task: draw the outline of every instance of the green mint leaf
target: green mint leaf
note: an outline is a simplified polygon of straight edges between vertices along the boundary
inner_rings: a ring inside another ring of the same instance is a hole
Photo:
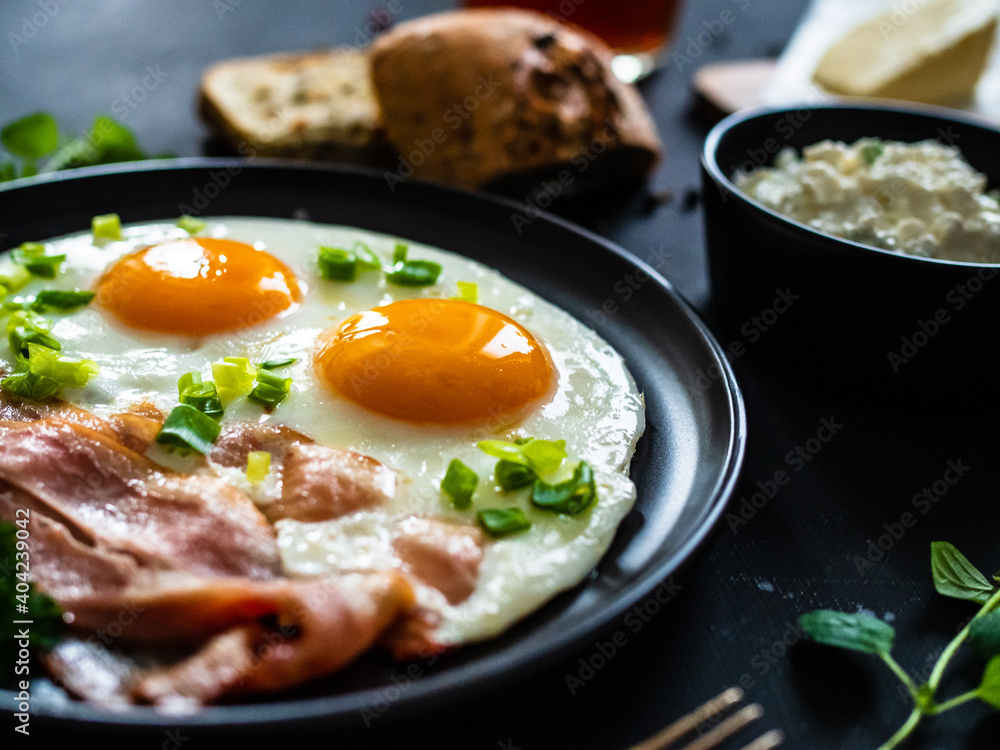
[[[989,662],[985,668],[982,681],[976,692],[979,699],[996,709],[1000,710],[1000,656],[995,656]]]
[[[478,475],[458,459],[453,459],[450,463],[440,486],[442,491],[452,499],[452,503],[455,508],[461,510],[469,508],[471,504],[471,499],[478,482]]]
[[[96,118],[90,132],[86,135],[75,139],[57,151],[45,166],[50,171],[118,162],[142,160],[147,158],[147,154],[139,147],[131,130],[109,117],[101,116]]]
[[[985,603],[996,589],[971,562],[951,544],[946,542],[933,542],[931,546],[931,565],[935,588],[940,594],[955,598]]]
[[[54,150],[58,143],[58,129],[54,118],[48,113],[41,112],[28,115],[5,126],[0,133],[0,140],[8,151],[12,154],[32,161]]]
[[[973,619],[970,626],[968,639],[977,656],[987,661],[996,656],[1000,656],[1000,610],[995,610]]]
[[[545,510],[570,515],[577,515],[591,506],[597,499],[596,487],[592,468],[587,462],[582,461],[577,465],[571,478],[556,485],[551,485],[539,480],[534,483],[530,500],[535,506]]]
[[[874,617],[863,614],[852,614],[828,610],[816,610],[799,616],[799,625],[812,640],[822,644],[879,655],[888,654],[891,650],[895,633],[894,628]]]

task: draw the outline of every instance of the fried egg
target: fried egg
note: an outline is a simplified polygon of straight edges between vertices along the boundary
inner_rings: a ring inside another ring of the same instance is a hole
[[[177,379],[194,370],[210,377],[210,364],[234,356],[256,361],[296,359],[279,374],[293,379],[289,396],[270,414],[244,397],[228,403],[221,423],[253,422],[289,426],[322,444],[367,454],[398,472],[397,491],[390,503],[329,521],[307,523],[286,519],[275,524],[287,574],[306,576],[401,566],[392,543],[392,529],[427,517],[474,525],[477,509],[519,507],[533,524],[529,530],[487,542],[474,592],[454,605],[436,588],[415,582],[418,602],[438,616],[437,640],[448,646],[493,637],[561,591],[584,581],[607,549],[619,524],[634,504],[635,488],[628,476],[629,463],[644,426],[644,402],[621,356],[594,332],[562,310],[491,269],[462,256],[400,238],[347,227],[289,220],[229,217],[211,219],[196,237],[168,222],[125,226],[121,240],[97,240],[86,232],[46,242],[47,253],[67,255],[56,279],[35,279],[17,295],[28,298],[42,289],[94,290],[93,303],[70,314],[46,314],[66,356],[94,359],[101,371],[83,388],[65,388],[63,398],[103,417],[148,400],[167,413],[178,403]],[[566,480],[581,460],[593,466],[598,500],[590,509],[573,517],[533,507],[526,490],[503,492],[492,475],[496,461],[476,447],[479,440],[523,437],[566,441],[567,460],[548,481]],[[387,266],[398,243],[407,244],[410,257],[439,263],[443,270],[435,284],[422,287],[396,286],[380,270],[363,270],[349,283],[321,279],[316,260],[319,245],[350,248],[358,241],[366,243]],[[459,459],[480,477],[470,510],[456,510],[439,486],[452,459]],[[197,470],[219,474],[264,506],[281,493],[274,478],[251,485],[242,471],[210,465]],[[193,461],[154,445],[147,455],[165,465],[190,472]],[[478,285],[478,303],[456,299],[459,281]],[[10,372],[14,360],[5,350],[0,363]]]

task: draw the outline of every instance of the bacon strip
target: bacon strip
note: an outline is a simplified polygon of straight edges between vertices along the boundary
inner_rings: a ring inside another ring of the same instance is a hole
[[[146,566],[182,570],[201,575],[248,577],[254,579],[272,579],[279,571],[279,556],[271,527],[249,499],[220,479],[171,473],[99,432],[55,418],[28,423],[0,423],[0,479],[28,494],[43,511],[65,521],[74,535],[112,551],[129,554]]]
[[[441,591],[452,605],[463,602],[475,589],[483,554],[484,534],[477,527],[465,526],[419,517],[411,517],[401,522],[399,529],[393,541],[394,550],[404,564],[404,569],[425,583]]]
[[[315,522],[337,518],[355,511],[380,505],[391,499],[395,493],[395,472],[374,459],[357,453],[316,445],[293,444],[285,454],[281,498],[265,508],[266,515],[273,522],[283,518],[290,518],[304,522]]]

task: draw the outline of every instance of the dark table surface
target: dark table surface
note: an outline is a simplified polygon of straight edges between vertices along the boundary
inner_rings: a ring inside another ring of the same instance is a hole
[[[878,746],[902,723],[910,708],[887,669],[877,659],[804,644],[795,623],[799,614],[818,607],[872,612],[897,627],[896,660],[921,677],[973,608],[935,595],[929,568],[929,542],[948,539],[988,573],[1000,567],[997,438],[996,420],[984,393],[983,407],[925,413],[918,402],[909,409],[862,406],[839,400],[742,357],[732,362],[746,397],[750,438],[743,474],[727,515],[690,562],[673,576],[678,594],[640,629],[625,620],[613,627],[626,633],[628,643],[572,693],[566,675],[580,676],[580,660],[596,653],[592,643],[557,665],[511,683],[485,700],[444,707],[433,715],[385,717],[371,728],[328,734],[316,727],[298,734],[258,732],[243,745],[370,747],[625,749],[730,685],[739,685],[766,710],[760,728],[782,728],[790,748],[861,748]],[[201,68],[220,58],[354,43],[365,30],[368,0],[274,2],[235,0],[126,3],[107,0],[6,0],[0,7],[0,122],[41,108],[53,112],[68,131],[82,132],[96,113],[113,113],[137,131],[146,150],[187,156],[204,153],[205,132],[193,113],[193,99]],[[695,114],[689,80],[694,69],[705,62],[778,54],[805,8],[805,1],[689,0],[676,47],[684,54],[641,86],[668,148],[667,160],[650,181],[652,192],[672,191],[674,200],[654,208],[640,197],[588,214],[587,224],[658,268],[711,321],[701,214],[696,202],[699,150],[710,125]],[[1000,748],[1000,714],[972,703],[928,722],[910,747]],[[186,730],[177,738],[158,733],[134,742],[135,747],[218,747],[224,739],[206,731]],[[945,683],[944,697],[975,687],[982,666],[963,653]],[[758,510],[743,501],[783,469],[791,479]],[[451,7],[450,0],[399,0],[401,19]],[[951,462],[967,467],[954,484],[941,485]],[[139,100],[132,92],[151,71],[156,82]],[[810,442],[825,423],[838,425],[827,442]],[[899,522],[908,511],[915,521],[907,528]],[[935,501],[918,501],[926,487]],[[961,385],[941,383],[942,394]]]

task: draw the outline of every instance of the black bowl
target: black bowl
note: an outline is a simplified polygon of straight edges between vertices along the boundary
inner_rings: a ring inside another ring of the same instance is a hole
[[[967,162],[988,176],[990,186],[1000,185],[1000,131],[987,121],[940,108],[851,104],[747,110],[724,119],[708,135],[702,160],[704,211],[712,293],[712,312],[731,339],[729,351],[736,356],[748,355],[785,373],[849,395],[916,403],[913,399],[943,394],[964,401],[982,397],[980,389],[1000,378],[1000,351],[997,324],[1000,320],[1000,266],[936,260],[885,251],[825,234],[781,215],[742,193],[731,180],[736,172],[771,163],[781,147],[801,148],[825,139],[852,142],[865,136],[909,142],[933,139],[958,146]]]

